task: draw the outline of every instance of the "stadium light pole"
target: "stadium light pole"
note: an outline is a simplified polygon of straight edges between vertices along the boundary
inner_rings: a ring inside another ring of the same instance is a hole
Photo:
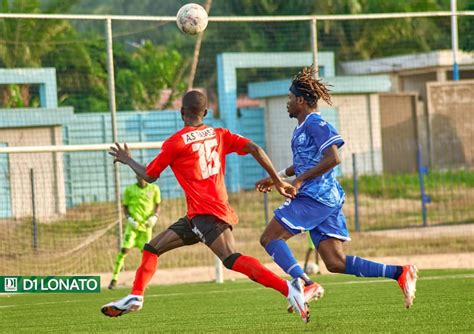
[[[458,79],[459,81],[459,71],[457,55],[458,53],[458,35],[457,12],[457,0],[451,0],[450,5],[451,3],[451,35],[452,41],[453,63],[453,80],[457,81]]]
[[[114,67],[113,52],[112,19],[107,17],[106,22],[107,57],[108,90],[109,96],[109,109],[111,113],[112,132],[113,142],[118,142],[118,134],[116,120],[116,103],[115,90]],[[122,242],[122,214],[120,190],[120,174],[119,165],[117,162],[114,166],[115,192],[115,197],[117,214],[118,224],[118,249],[120,249]]]

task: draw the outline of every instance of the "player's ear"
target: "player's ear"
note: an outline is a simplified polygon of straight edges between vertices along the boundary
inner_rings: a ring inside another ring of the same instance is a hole
[[[206,108],[203,114],[203,118],[206,117],[206,116],[208,112],[208,111]]]

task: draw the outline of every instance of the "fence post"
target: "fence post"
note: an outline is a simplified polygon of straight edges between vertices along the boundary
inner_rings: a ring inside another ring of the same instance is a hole
[[[264,203],[264,208],[265,222],[266,226],[269,222],[269,210],[268,206],[269,204],[268,193],[263,193]]]
[[[451,32],[453,60],[453,80],[457,81],[458,79],[459,81],[459,70],[457,57],[458,47],[458,35],[457,12],[457,5],[456,0],[451,0]]]
[[[222,283],[224,282],[223,273],[223,266],[222,262],[217,255],[216,257],[215,255],[215,271],[216,277],[215,282],[218,283]]]
[[[354,203],[354,207],[355,227],[356,232],[360,232],[359,214],[358,195],[358,184],[357,173],[356,154],[352,152],[352,158],[353,178],[353,187]]]
[[[113,49],[112,22],[111,18],[107,18],[106,23],[107,56],[108,94],[109,92],[109,107],[111,114],[112,132],[113,142],[118,142],[118,135],[116,119],[116,106],[115,89],[114,68]],[[122,243],[122,218],[121,197],[120,174],[119,165],[117,162],[114,166],[115,192],[115,197],[117,214],[118,224],[118,249],[120,250]]]
[[[430,196],[426,194],[424,177],[428,172],[428,167],[424,166],[423,167],[422,153],[422,149],[420,144],[418,144],[417,147],[417,160],[418,172],[420,188],[421,197],[422,211],[422,218],[423,226],[427,226],[427,206],[426,204],[431,202],[431,200]]]
[[[311,36],[311,42],[312,58],[314,69],[316,70],[315,74],[317,79],[318,75],[319,77],[318,57],[318,53],[317,26],[317,21],[314,17],[310,22]]]
[[[34,171],[31,167],[30,172],[31,193],[32,212],[32,216],[33,236],[33,248],[35,252],[37,249],[38,244],[37,239],[37,225],[36,214],[36,210],[35,197],[36,199],[35,190],[35,184]]]

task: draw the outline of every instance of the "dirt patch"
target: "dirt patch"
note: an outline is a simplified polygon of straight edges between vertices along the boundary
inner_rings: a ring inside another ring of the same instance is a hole
[[[379,257],[369,259],[374,261],[391,264],[405,264],[409,263],[417,265],[421,269],[450,269],[463,268],[474,269],[474,253],[451,253],[447,254],[411,255],[401,256]],[[201,282],[210,282],[215,280],[215,267],[209,266],[203,266],[199,267],[164,269],[158,269],[151,282],[152,285],[160,285],[186,283]],[[135,274],[134,270],[121,273],[118,286],[123,287],[131,287]],[[232,280],[245,278],[244,275],[223,268],[224,276],[224,280]],[[275,263],[266,263],[265,266],[280,276],[286,275]],[[100,273],[102,286],[106,287],[110,281],[111,277],[111,273]],[[322,274],[329,274],[323,263],[321,262],[321,270]]]
[[[466,236],[470,236],[474,237],[474,224],[464,224],[462,225],[448,225],[442,226],[420,227],[401,229],[385,230],[381,231],[365,232],[363,233],[367,236],[380,236],[399,239],[411,239],[432,238],[445,237]]]

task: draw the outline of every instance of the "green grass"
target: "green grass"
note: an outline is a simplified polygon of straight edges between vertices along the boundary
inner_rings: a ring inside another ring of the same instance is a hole
[[[326,289],[326,296],[311,307],[312,321],[306,325],[294,314],[287,314],[285,300],[275,292],[248,281],[227,282],[221,286],[212,283],[149,287],[144,309],[138,313],[113,319],[104,317],[99,311],[100,305],[121,297],[129,290],[105,291],[99,294],[34,294],[0,297],[0,320],[2,332],[93,332],[128,333],[158,332],[163,333],[361,333],[458,333],[474,331],[474,270],[422,270],[414,307],[409,310],[404,309],[401,293],[395,282],[379,279],[360,279],[343,275],[329,275],[317,277]]]
[[[394,174],[372,175],[364,175],[358,177],[358,189],[359,193],[371,196],[386,198],[396,198],[419,199],[420,195],[419,175],[414,172],[409,174]],[[457,171],[432,171],[425,175],[425,187],[428,194],[431,192],[450,192],[446,189],[455,189],[458,191],[462,189],[474,188],[474,171],[459,170]],[[340,182],[346,192],[353,194],[353,180],[351,176],[350,178],[341,178]],[[446,196],[433,196],[432,200],[437,201],[441,201],[445,199]]]

